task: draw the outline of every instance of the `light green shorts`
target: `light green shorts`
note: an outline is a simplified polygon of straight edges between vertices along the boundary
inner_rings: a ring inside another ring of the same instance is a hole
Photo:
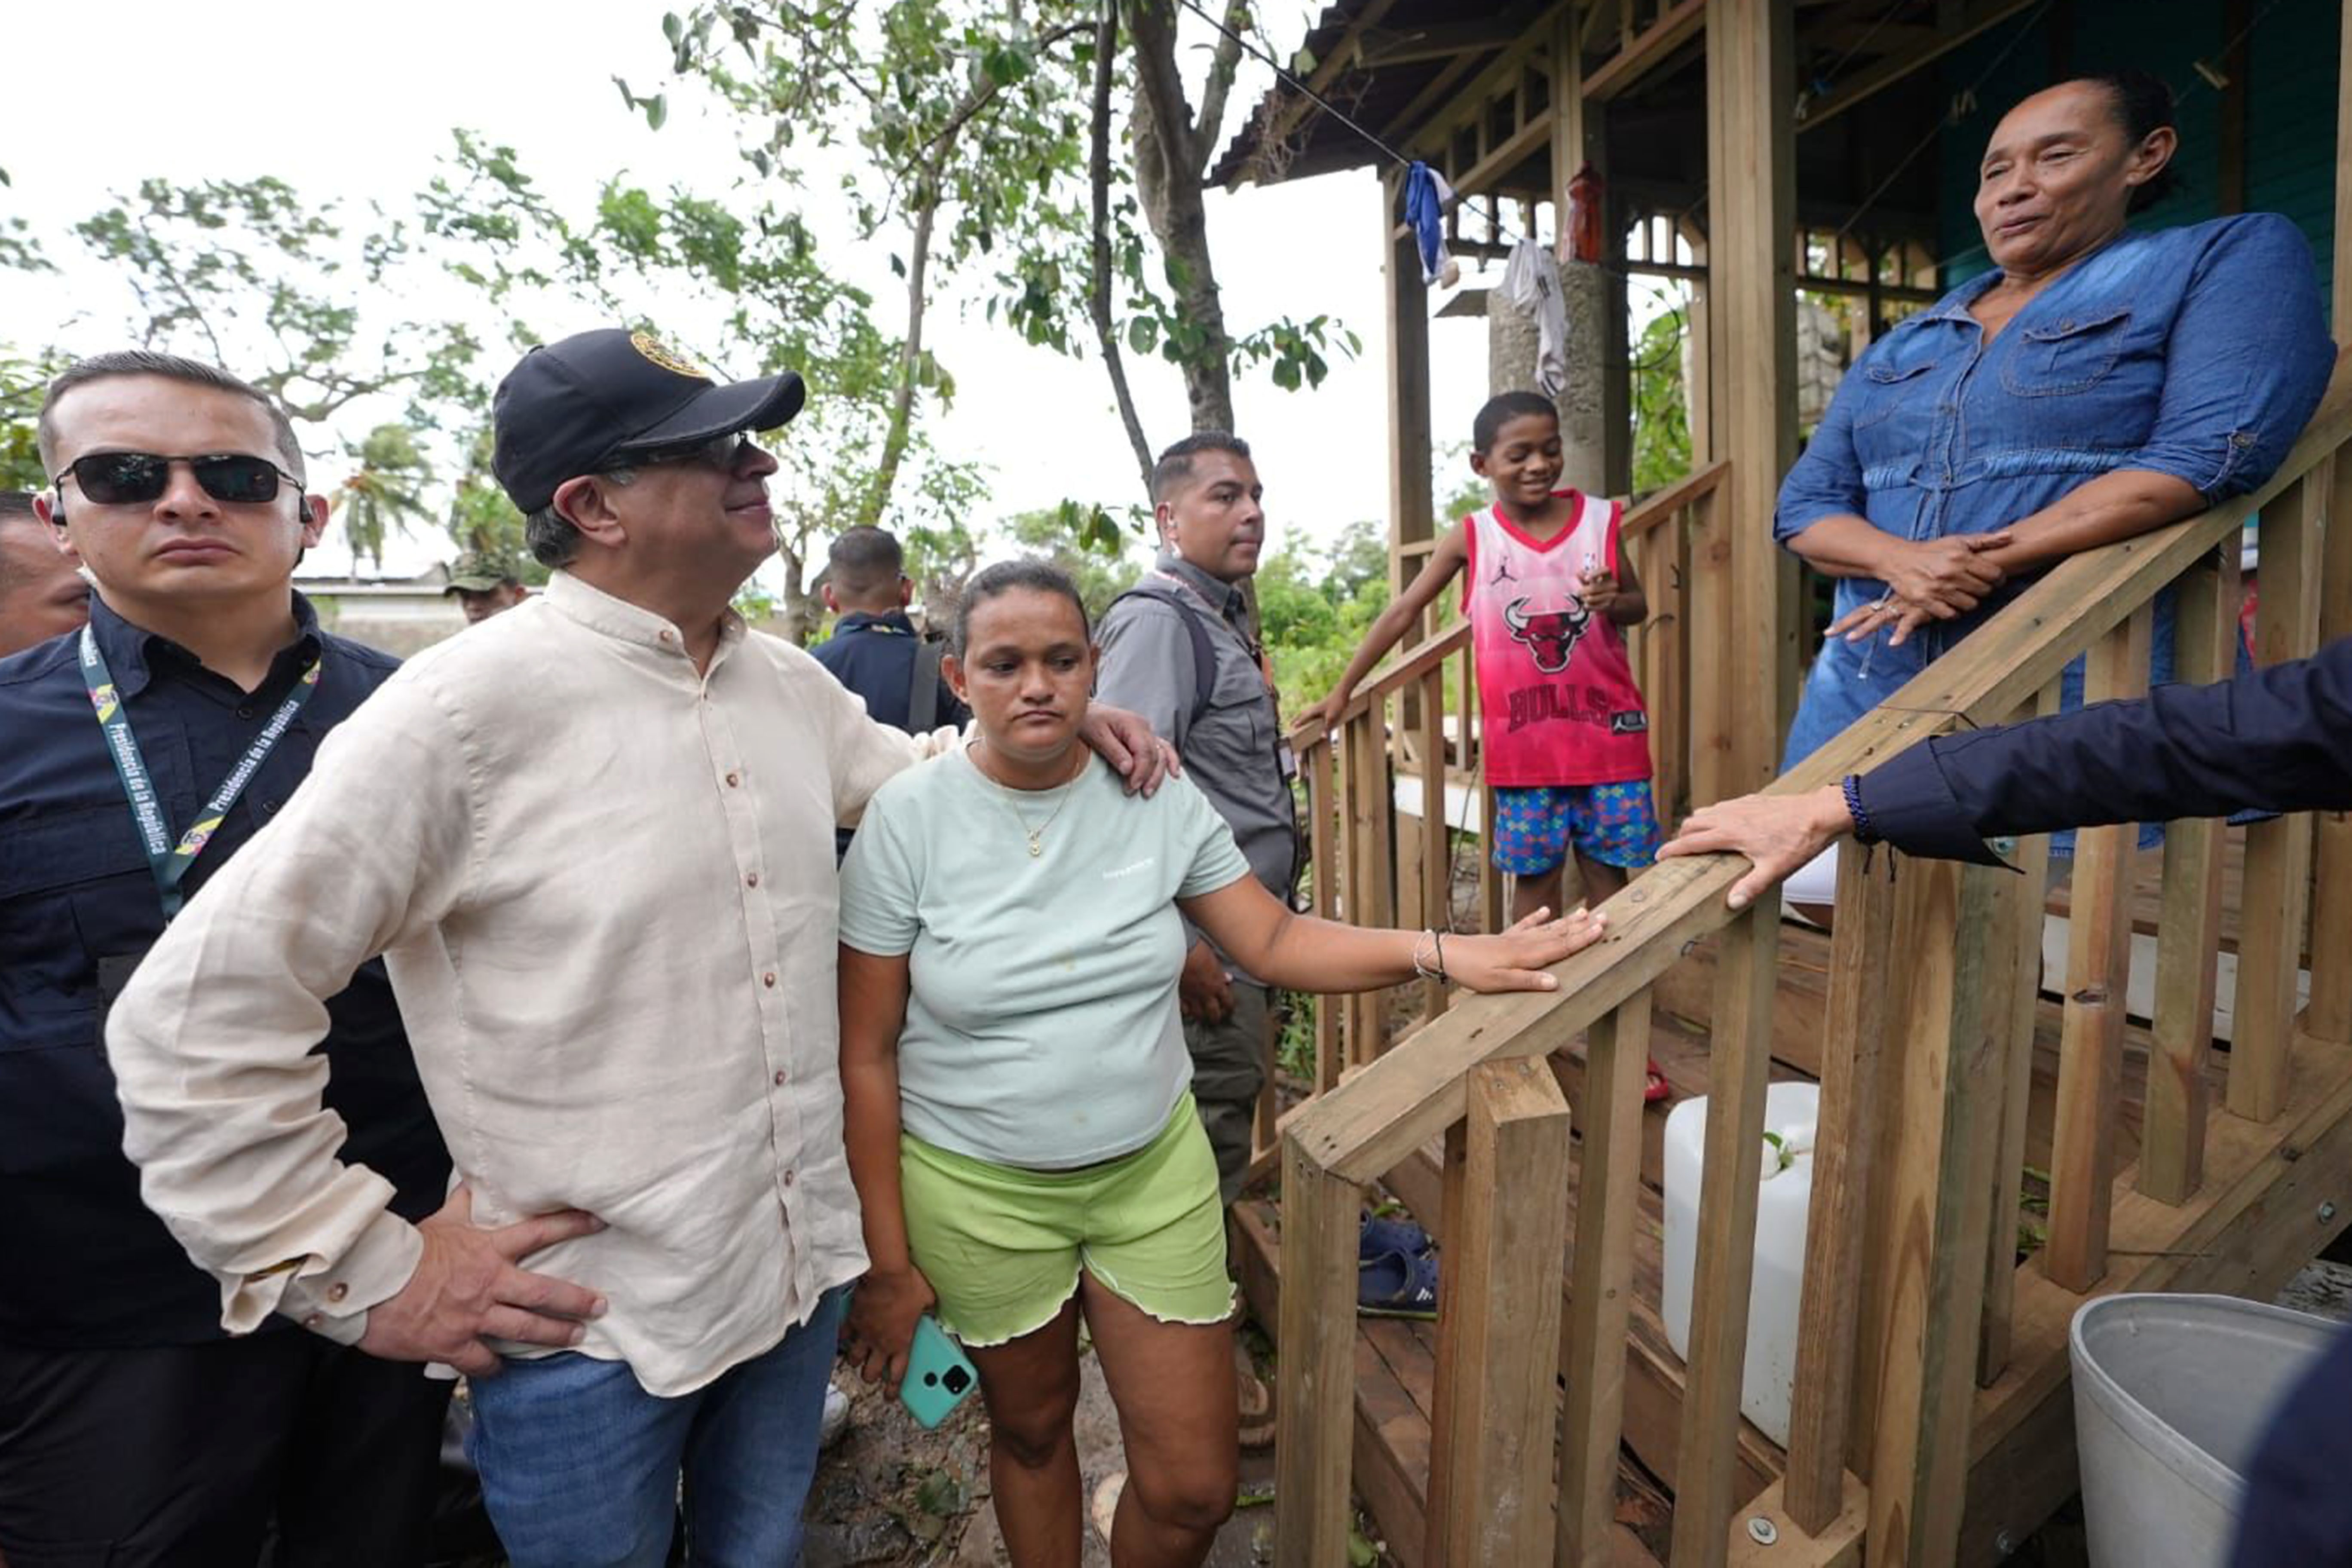
[[[1001,1165],[942,1149],[901,1132],[902,1196],[912,1258],[939,1297],[940,1323],[968,1346],[989,1347],[1017,1339],[1049,1323],[1076,1291],[1080,1269],[1157,1321],[1199,1324],[1223,1321],[1234,1310],[1234,1289],[1225,1270],[1225,1237],[1216,1164],[1189,1092],[1150,1144],[1117,1159],[1069,1171],[1035,1171]]]

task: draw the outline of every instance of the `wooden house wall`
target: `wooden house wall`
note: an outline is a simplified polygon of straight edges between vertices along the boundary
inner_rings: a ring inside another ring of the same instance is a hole
[[[2018,38],[2013,27],[1996,27],[1938,61],[1929,91],[1945,104],[1975,83],[1976,105],[1946,131],[1936,153],[1940,185],[1937,208],[1944,285],[1954,286],[1989,268],[1970,203],[1982,150],[2001,113],[2021,97],[2076,71],[2127,68],[2147,70],[2173,86],[2181,138],[2174,192],[2134,219],[2135,226],[2161,227],[2199,222],[2221,215],[2221,95],[2194,68],[2199,59],[2218,63],[2236,27],[2260,18],[2246,42],[2244,208],[2282,212],[2297,223],[2313,245],[2319,278],[2327,279],[2332,259],[2336,100],[2339,63],[2337,0],[2258,0],[2240,19],[2216,0],[2061,0]]]

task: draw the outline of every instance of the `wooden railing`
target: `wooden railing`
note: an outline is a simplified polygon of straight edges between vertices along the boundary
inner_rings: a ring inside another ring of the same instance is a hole
[[[1365,924],[1496,930],[1502,924],[1503,887],[1486,849],[1492,795],[1480,764],[1475,677],[1466,625],[1456,623],[1412,647],[1354,692],[1330,731],[1303,727],[1289,736],[1303,777],[1310,867],[1307,897],[1313,913]],[[1716,495],[1729,465],[1717,461],[1629,509],[1621,526],[1622,543],[1649,599],[1649,616],[1628,634],[1628,652],[1651,715],[1655,794],[1663,815],[1683,803],[1692,773],[1694,736],[1711,732],[1691,722],[1694,621],[1685,609],[1693,554],[1703,557],[1718,543]],[[1418,983],[1403,991],[1317,999],[1313,1071],[1284,1086],[1271,1076],[1261,1102],[1254,1170],[1262,1174],[1276,1163],[1282,1100],[1296,1109],[1381,1054],[1392,1039],[1444,1012],[1449,995],[1435,983]],[[1701,637],[1698,658],[1721,658],[1722,649]],[[1399,786],[1415,802],[1413,810],[1398,805]]]
[[[1639,1094],[1654,983],[1700,937],[1717,935],[1717,990],[1688,1355],[1676,1452],[1673,1563],[1724,1563],[1738,1495],[1739,1412],[1780,929],[1777,900],[1735,913],[1724,900],[1747,863],[1722,856],[1663,863],[1609,902],[1609,937],[1557,967],[1559,992],[1464,999],[1294,1113],[1283,1131],[1277,1559],[1300,1568],[1347,1561],[1359,1210],[1370,1184],[1442,1137],[1446,1269],[1431,1452],[1428,1561],[1453,1564],[1608,1562],[1640,1178]],[[2044,862],[2031,842],[2015,858],[2029,874],[1940,863],[1845,856],[1822,1047],[1819,1131],[1790,1440],[1780,1489],[1744,1510],[1779,1522],[1774,1563],[1845,1562],[1864,1536],[1872,1564],[1953,1562],[1970,1460],[1973,1386],[2001,1370],[2017,1289],[2087,1289],[2108,1267],[2132,829],[2083,832],[2074,873],[2048,1247],[2021,1275],[2010,1230],[2022,1168]],[[2241,524],[2259,510],[2262,582],[2257,658],[2284,659],[2352,629],[2352,546],[2322,551],[2322,498],[2352,518],[2352,377],[2344,366],[2278,477],[2256,495],[2062,563],[1915,681],[1772,786],[1795,794],[1867,768],[1930,735],[2045,706],[2065,665],[2087,653],[2093,699],[2134,691],[2144,680],[2150,605],[2168,585],[2180,589],[2177,657],[2183,679],[2226,674]],[[2299,816],[2248,832],[2227,1107],[2258,1121],[2280,1115],[2293,1037],[2352,1042],[2352,829],[2333,819],[2318,833],[2320,907],[2310,925],[2311,1005],[2294,1013],[2315,828]],[[2198,1183],[2218,926],[2219,829],[2183,823],[2169,835],[2140,1185],[2150,1199],[2179,1204]],[[1582,1036],[1585,1052],[1571,1286],[1561,1331],[1559,1264],[1568,1210],[1570,1110],[1543,1058]],[[1425,758],[1435,766],[1439,644],[1402,662],[1381,693],[1418,685]],[[1339,907],[1355,919],[1381,917],[1376,881],[1349,908],[1343,870]],[[1379,761],[1370,708],[1356,740],[1366,784]]]
[[[1722,516],[1717,495],[1729,473],[1729,462],[1717,460],[1629,509],[1621,526],[1621,544],[1648,599],[1649,615],[1628,637],[1628,652],[1651,721],[1654,797],[1661,817],[1671,821],[1692,802],[1689,788],[1697,773],[1695,747],[1712,745],[1734,716],[1720,710],[1728,687],[1707,677],[1727,658],[1719,621],[1692,615],[1696,570],[1728,558],[1727,518]]]

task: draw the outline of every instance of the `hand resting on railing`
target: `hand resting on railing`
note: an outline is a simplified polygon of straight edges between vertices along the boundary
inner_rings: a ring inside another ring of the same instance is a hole
[[[2167,685],[2143,698],[2010,725],[1935,737],[1864,773],[1799,794],[1744,796],[1700,810],[1660,849],[1661,858],[1727,851],[1748,856],[1754,868],[1731,888],[1727,902],[1741,909],[1845,832],[1924,857],[1998,863],[1985,838],[2121,822],[2221,816],[2245,809],[2282,812],[2352,806],[2352,639],[2338,639],[2310,658],[2288,661],[2209,686]]]

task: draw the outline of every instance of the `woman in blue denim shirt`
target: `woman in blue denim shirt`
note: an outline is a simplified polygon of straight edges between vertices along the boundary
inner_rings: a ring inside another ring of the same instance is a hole
[[[2157,197],[2177,142],[2167,88],[2129,72],[2066,82],[2025,99],[1995,127],[1974,206],[1994,269],[1885,332],[1854,363],[1778,497],[1775,538],[1838,583],[1832,629],[1810,673],[1783,758],[1791,766],[1895,690],[2013,595],[2020,582],[2070,554],[2152,530],[2259,486],[2277,468],[2321,397],[2333,364],[2309,247],[2288,219],[2261,213],[2148,233],[2126,233],[2126,215]],[[2169,677],[2168,627],[2159,627],[2157,679]]]

